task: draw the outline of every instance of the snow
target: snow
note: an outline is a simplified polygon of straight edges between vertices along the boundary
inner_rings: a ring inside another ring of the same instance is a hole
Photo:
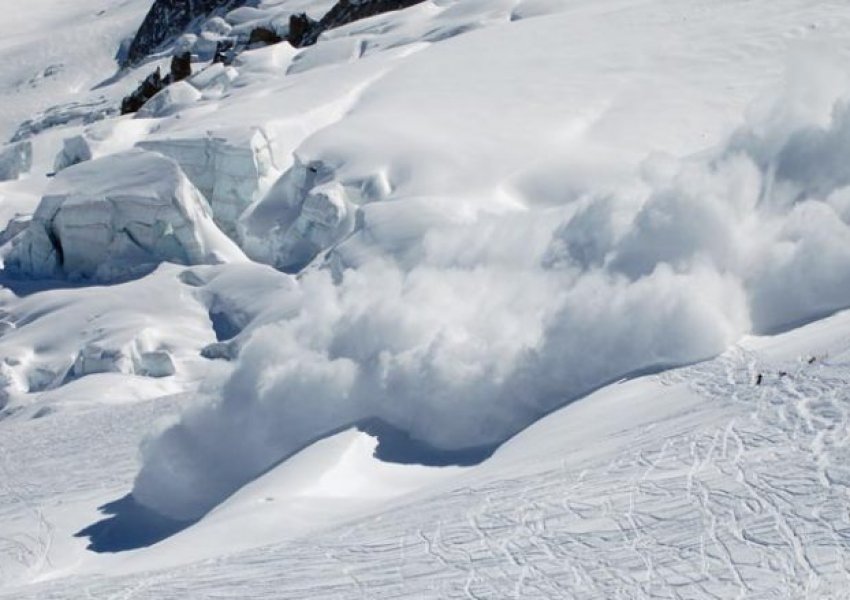
[[[275,161],[270,141],[262,129],[222,131],[204,137],[179,139],[175,138],[151,139],[140,142],[138,147],[161,153],[175,160],[187,176],[209,201],[216,221],[223,231],[235,239],[239,238],[237,226],[239,218],[270,184],[269,179],[275,175]],[[163,93],[175,86],[169,86]]]
[[[24,140],[1,154],[10,174],[0,190],[0,597],[416,597],[841,597],[847,579],[846,454],[850,264],[850,9],[836,2],[750,0],[434,0],[330,30],[308,49],[281,44],[244,51],[230,66],[204,64],[220,36],[242,36],[260,24],[284,28],[290,14],[306,9],[317,18],[333,3],[268,0],[198,24],[175,44],[195,51],[194,76],[166,89],[134,117],[113,114],[121,98],[157,66],[166,67],[170,50],[131,70],[116,73],[114,57],[150,3],[34,0],[0,23],[0,138]]]
[[[180,81],[168,86],[157,94],[147,102],[137,114],[141,118],[159,118],[172,115],[190,106],[201,98],[202,94],[190,84],[184,81]]]
[[[0,151],[0,181],[7,181],[17,179],[30,170],[32,162],[32,145],[28,142],[24,141],[11,144]]]
[[[235,595],[257,597],[359,597],[364,589],[379,597],[462,597],[466,589],[482,597],[502,597],[516,593],[537,597],[645,596],[675,591],[685,597],[748,595],[752,597],[837,596],[846,579],[842,476],[846,437],[846,370],[848,314],[842,314],[780,337],[750,338],[716,360],[663,374],[614,384],[545,418],[502,447],[492,459],[476,467],[429,477],[428,469],[379,463],[369,458],[370,438],[350,432],[324,439],[249,485],[194,526],[155,546],[124,555],[88,556],[75,577],[62,569],[28,587],[10,587],[8,597],[64,598],[83,588],[96,597],[132,590],[140,598]],[[81,419],[132,423],[164,410],[172,399],[81,410],[58,403],[59,412],[37,420],[5,420],[3,429],[46,439],[45,428],[75,423],[69,444],[75,451],[32,449],[41,464],[91,461],[103,451],[75,440]],[[27,502],[57,494],[66,502],[92,493],[75,485],[70,489],[23,488]],[[7,461],[7,486],[33,480],[32,474]],[[5,456],[20,455],[27,440],[14,434],[2,438]],[[56,505],[41,516],[53,527],[60,516],[72,530],[75,520]],[[131,478],[134,467],[123,458],[107,470]],[[223,538],[227,555],[207,561]],[[49,524],[35,541],[48,544]],[[756,374],[765,374],[765,384],[754,385]],[[21,520],[35,522],[36,515],[23,513]],[[380,481],[391,481],[388,498]],[[76,523],[85,523],[88,515],[76,515]],[[263,545],[250,550],[251,539]]]
[[[155,153],[132,152],[110,156],[69,168],[58,175],[37,209],[27,230],[16,241],[7,258],[7,268],[23,276],[54,277],[63,274],[73,279],[118,280],[137,275],[166,260],[182,264],[195,264],[245,259],[243,253],[214,226],[208,204],[173,162]]]

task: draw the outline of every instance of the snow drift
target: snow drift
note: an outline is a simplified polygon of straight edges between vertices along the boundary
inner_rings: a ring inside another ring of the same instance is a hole
[[[327,268],[304,272],[296,289],[287,290],[268,302],[287,306],[275,322],[257,329],[244,345],[236,371],[215,403],[197,407],[144,447],[144,463],[132,492],[139,501],[174,519],[196,519],[249,480],[317,438],[364,418],[379,417],[438,449],[457,449],[501,442],[551,410],[599,386],[632,373],[701,360],[719,353],[745,333],[779,330],[850,305],[850,109],[845,78],[829,76],[803,84],[793,79],[782,101],[753,110],[747,122],[723,148],[686,160],[651,155],[643,164],[641,180],[612,193],[602,182],[561,207],[529,204],[513,211],[472,213],[418,197],[363,206],[362,227],[330,253]]]

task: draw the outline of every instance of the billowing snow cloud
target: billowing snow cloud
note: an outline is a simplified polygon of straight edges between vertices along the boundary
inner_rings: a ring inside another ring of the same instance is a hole
[[[563,207],[537,206],[492,214],[460,206],[439,217],[418,208],[426,200],[398,200],[366,206],[363,228],[334,252],[330,263],[357,267],[304,273],[297,289],[270,301],[286,307],[277,320],[256,329],[243,348],[236,371],[216,402],[196,408],[144,447],[144,463],[132,493],[144,504],[175,519],[196,519],[252,478],[317,438],[367,417],[378,417],[441,449],[499,443],[551,410],[603,384],[632,373],[705,359],[722,351],[744,333],[776,331],[850,304],[850,107],[834,77],[790,87],[782,101],[755,112],[723,149],[684,161],[655,156],[646,160],[640,182],[618,192],[590,190]]]

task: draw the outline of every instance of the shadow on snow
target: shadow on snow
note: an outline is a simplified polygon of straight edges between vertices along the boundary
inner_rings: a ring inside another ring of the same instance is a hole
[[[99,553],[114,553],[138,549],[151,546],[191,526],[194,522],[175,521],[161,515],[139,504],[130,494],[102,506],[98,509],[108,517],[93,524],[76,533],[75,537],[89,537],[88,550]]]

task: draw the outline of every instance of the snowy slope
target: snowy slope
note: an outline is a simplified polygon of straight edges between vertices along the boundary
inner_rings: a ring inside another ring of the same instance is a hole
[[[314,46],[297,49],[285,43],[247,48],[229,65],[209,63],[215,40],[230,34],[243,43],[255,26],[279,29],[305,8],[318,19],[333,3],[267,0],[194,25],[175,47],[193,52],[193,75],[163,91],[136,115],[117,116],[119,100],[156,67],[168,68],[168,49],[129,70],[117,70],[116,55],[149,8],[149,1],[31,2],[0,24],[0,139],[22,141],[0,149],[0,161],[32,155],[21,176],[0,186],[0,598],[632,597],[843,597],[850,566],[846,450],[850,271],[850,8],[839,2],[791,0],[432,0],[326,31]]]
[[[750,598],[843,597],[847,576],[847,390],[848,315],[844,314],[776,338],[752,338],[710,363],[610,386],[548,417],[507,444],[491,460],[390,504],[380,497],[380,470],[360,460],[354,473],[314,461],[294,462],[301,484],[284,472],[252,491],[248,489],[191,529],[130,559],[101,562],[102,573],[122,572],[136,564],[170,566],[122,575],[72,577],[45,569],[48,577],[62,579],[6,590],[9,598],[112,597],[128,593],[135,598],[221,597],[328,598],[378,597],[382,598],[745,597]],[[7,494],[17,494],[32,512],[19,511],[32,527],[30,552],[43,569],[55,541],[56,494],[64,500],[91,493],[53,479],[58,491],[31,486],[37,472],[6,462]],[[238,510],[258,512],[266,524],[283,521],[281,535],[288,535],[287,516],[304,514],[304,503],[322,508],[310,531],[294,533],[295,540],[238,552],[245,519]],[[31,435],[42,440],[51,426],[78,425],[76,408],[65,413],[3,426],[22,437],[4,437],[5,456],[21,456]],[[361,497],[347,482],[355,474],[370,481],[374,514],[334,526],[330,500],[341,493]],[[113,423],[128,423],[168,408],[168,399],[101,412]],[[68,439],[73,450],[54,465],[87,477],[79,465],[98,461],[99,449]],[[225,557],[175,566],[212,539]],[[63,454],[62,448],[32,448],[39,464],[48,464]],[[234,528],[216,537],[216,526],[228,512]],[[383,471],[403,488],[404,474],[385,464]],[[316,446],[322,455],[333,458],[337,451]],[[51,507],[45,516],[32,506]],[[762,386],[753,384],[758,373],[764,377]],[[181,547],[181,535],[194,542]]]

